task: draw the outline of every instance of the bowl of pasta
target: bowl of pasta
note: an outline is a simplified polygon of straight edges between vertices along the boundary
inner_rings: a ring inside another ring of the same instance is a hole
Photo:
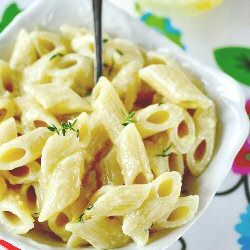
[[[14,21],[0,36],[0,225],[0,237],[7,240],[23,250],[42,249],[94,248],[101,249],[136,249],[142,246],[146,249],[165,249],[183,235],[204,212],[230,169],[234,158],[246,139],[248,131],[248,119],[244,107],[244,95],[233,79],[198,62],[159,34],[133,19],[107,2],[104,5],[104,75],[94,85],[94,39],[92,29],[92,14],[90,1],[82,0],[40,0],[24,11]]]

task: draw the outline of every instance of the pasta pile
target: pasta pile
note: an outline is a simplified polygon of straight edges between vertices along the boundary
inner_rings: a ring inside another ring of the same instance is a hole
[[[197,195],[188,195],[182,187],[183,180],[192,174],[196,176],[202,173],[211,159],[214,146],[216,124],[215,105],[200,89],[199,84],[182,70],[180,66],[170,58],[166,58],[153,52],[145,52],[129,41],[117,38],[113,39],[106,35],[103,41],[104,47],[104,75],[94,87],[94,36],[87,29],[67,26],[61,26],[60,33],[37,30],[29,33],[24,29],[20,31],[9,62],[0,60],[0,223],[16,234],[31,234],[35,232],[66,243],[69,248],[90,245],[100,249],[106,249],[122,247],[133,240],[139,246],[144,246],[148,241],[151,234],[165,229],[178,227],[190,221],[194,216],[198,208],[199,199]]]

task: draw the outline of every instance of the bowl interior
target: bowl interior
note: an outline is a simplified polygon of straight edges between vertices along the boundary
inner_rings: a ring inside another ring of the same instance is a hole
[[[233,79],[213,69],[208,68],[189,56],[174,44],[158,33],[147,27],[141,22],[130,17],[126,14],[105,1],[104,4],[104,31],[111,35],[129,39],[148,50],[157,50],[163,54],[172,54],[175,59],[187,70],[193,72],[202,82],[207,93],[216,103],[219,122],[217,133],[217,144],[213,158],[206,171],[199,178],[191,179],[189,191],[200,196],[200,204],[199,209],[193,221],[183,226],[167,232],[163,232],[162,237],[155,236],[153,241],[142,249],[165,249],[182,236],[201,215],[205,210],[225,177],[230,170],[234,158],[246,139],[248,132],[248,119],[244,107],[244,96],[240,88]],[[17,35],[21,28],[25,28],[30,31],[38,27],[56,31],[63,24],[79,25],[92,28],[92,15],[91,2],[88,0],[74,0],[74,4],[69,0],[39,0],[21,14],[14,21],[0,36],[0,49],[2,58],[8,60],[9,56]],[[22,249],[60,249],[54,247],[42,245],[26,237],[18,236],[11,234],[2,227],[0,229],[0,236]],[[121,249],[138,249],[134,243]]]

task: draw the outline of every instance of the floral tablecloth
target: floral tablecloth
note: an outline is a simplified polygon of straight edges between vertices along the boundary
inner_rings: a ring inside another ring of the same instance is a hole
[[[109,0],[151,27],[157,30],[166,36],[192,55],[211,66],[219,68],[237,80],[244,90],[246,95],[246,108],[250,117],[250,0],[226,0],[217,9],[195,17],[173,14],[169,17],[162,18],[149,12],[145,13],[140,10],[140,6],[134,4],[133,0]],[[250,250],[250,184],[247,177],[250,173],[250,137],[249,137],[234,162],[231,173],[227,177],[216,196],[202,218],[177,242],[169,250],[235,250],[239,249],[246,250]],[[11,22],[13,18],[31,3],[35,0],[0,0],[0,12],[2,16],[0,23],[0,32]],[[7,238],[0,240],[0,250],[5,249],[17,250],[18,249],[7,243]]]

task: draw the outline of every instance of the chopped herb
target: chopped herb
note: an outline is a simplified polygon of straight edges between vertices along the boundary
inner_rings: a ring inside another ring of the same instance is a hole
[[[33,212],[35,213],[32,215],[36,216],[40,214],[38,212]]]
[[[159,101],[158,106],[161,106],[163,103],[164,102],[160,102]]]
[[[123,126],[127,126],[129,123],[133,123],[137,122],[136,119],[135,115],[137,114],[133,111],[131,112],[130,112],[126,118],[124,120],[122,124]],[[122,110],[120,111],[123,113],[124,117],[125,115]]]
[[[78,219],[78,222],[84,223],[84,217],[83,219],[84,214],[81,214]]]
[[[93,204],[91,205],[87,208],[85,209],[87,210],[91,210],[92,209],[94,205]]]
[[[65,56],[61,53],[59,53],[52,55],[50,58],[50,60],[52,60],[57,57],[61,57]]]
[[[122,109],[120,109],[120,110],[124,117],[125,116],[126,116]]]
[[[119,50],[121,49],[116,49],[116,51],[119,55],[123,56],[124,55],[123,51]]]
[[[59,135],[59,131],[57,127],[53,124],[51,125],[53,126],[49,126],[47,127],[50,131],[55,132]]]
[[[169,149],[170,150],[172,146],[172,144],[170,144],[167,148],[162,151],[162,153],[155,155],[161,157],[166,157],[170,155]]]
[[[104,40],[103,38],[103,43],[106,43],[110,40],[106,38]]]
[[[78,138],[79,136],[79,129],[72,128],[75,124],[77,120],[77,118],[73,123],[69,121],[67,122],[62,122],[61,124],[62,128],[57,128],[53,123],[52,126],[51,126],[46,127],[50,130],[50,131],[55,132],[59,135],[61,131],[62,133],[62,135],[65,136],[68,129],[69,130],[74,131],[77,135]]]

